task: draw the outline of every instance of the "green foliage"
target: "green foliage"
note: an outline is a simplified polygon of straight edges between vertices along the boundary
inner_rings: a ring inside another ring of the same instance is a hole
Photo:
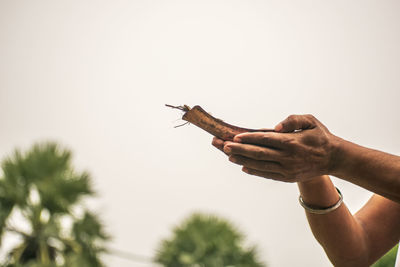
[[[55,143],[35,144],[28,152],[24,153],[18,150],[2,162],[3,177],[0,177],[0,241],[5,232],[11,232],[20,236],[23,241],[9,252],[7,259],[0,263],[1,266],[30,267],[47,267],[66,266],[70,267],[87,266],[102,266],[99,256],[104,250],[104,244],[108,237],[104,232],[103,227],[96,215],[86,210],[82,216],[78,216],[72,211],[78,207],[85,210],[82,203],[83,197],[94,195],[88,173],[75,171],[72,165],[70,151],[61,148]],[[17,225],[12,225],[12,218],[15,213],[21,214],[31,229],[27,232],[20,230]],[[71,227],[62,227],[62,223],[70,220]]]
[[[159,263],[167,267],[219,267],[224,266],[247,267],[257,267],[266,266],[257,259],[256,251],[254,247],[248,248],[244,248],[243,243],[244,239],[243,235],[228,222],[215,216],[200,214],[194,214],[173,230],[173,238],[162,241],[155,260]]]
[[[371,266],[374,267],[392,267],[395,265],[396,257],[398,249],[398,245],[397,245],[394,247],[388,252],[380,259],[375,263]]]

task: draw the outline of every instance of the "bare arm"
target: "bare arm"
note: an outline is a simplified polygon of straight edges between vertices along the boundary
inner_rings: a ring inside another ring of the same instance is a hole
[[[329,259],[335,266],[344,267],[350,266],[355,267],[369,266],[377,260],[396,244],[400,238],[400,204],[378,195],[374,195],[363,208],[354,215],[350,213],[345,204],[343,204],[337,209],[329,213],[321,215],[306,212],[308,221],[314,236],[324,249]],[[297,183],[304,202],[309,205],[323,208],[332,206],[338,201],[339,196],[328,175],[323,175]],[[213,138],[213,145],[222,150],[226,142],[217,138]],[[265,175],[265,171],[261,174]]]
[[[337,209],[329,213],[321,215],[306,212],[308,221],[314,236],[324,249],[329,259],[335,266],[344,267],[350,266],[355,267],[369,266],[377,260],[396,244],[400,238],[400,204],[378,195],[374,195],[363,208],[354,215],[350,213],[345,204],[343,204]],[[323,175],[297,183],[304,202],[309,205],[323,208],[332,206],[338,201],[339,196],[328,175]],[[213,145],[222,150],[225,142],[217,138],[213,138]]]
[[[344,203],[339,208],[329,213],[321,215],[307,212],[305,213],[314,236],[324,249],[328,257],[335,266],[368,266],[367,248],[364,233],[361,226],[348,210]],[[339,198],[338,194],[336,190],[328,176],[322,176],[312,180],[298,183],[300,193],[305,203],[322,208],[331,206],[337,202]]]
[[[388,199],[375,195],[370,200],[360,211],[353,216],[344,204],[337,209],[327,214],[321,215],[305,212],[313,233],[315,237],[322,246],[332,263],[336,266],[369,266],[383,255],[398,242],[400,235],[400,230],[398,226],[400,223],[400,205]],[[337,202],[339,197],[336,190],[328,176],[323,176],[304,182],[298,182],[300,193],[305,203],[313,206],[328,207]]]
[[[387,198],[391,199],[400,203],[400,157],[379,151],[363,147],[347,141],[337,138],[336,145],[336,151],[334,154],[334,164],[331,169],[330,174],[358,185]]]
[[[314,235],[318,241],[322,245],[331,261],[337,266],[368,266],[377,260],[397,242],[400,238],[400,157],[359,146],[341,139],[331,134],[325,126],[311,115],[291,116],[276,127],[274,133],[246,133],[235,136],[234,142],[224,142],[215,138],[213,144],[223,150],[229,157],[230,161],[243,166],[243,171],[249,174],[286,182],[298,182],[300,192],[304,201],[312,206],[328,207],[337,202],[338,195],[327,174],[331,174],[365,188],[376,193],[364,207],[353,216],[344,205],[330,213],[322,215],[307,213],[307,217]]]
[[[234,137],[234,142],[225,142],[224,151],[230,155],[230,160],[245,167],[242,170],[250,174],[287,182],[301,182],[309,180],[317,176],[330,174],[358,185],[394,201],[400,202],[400,157],[360,146],[332,135],[324,125],[311,115],[295,115],[289,117],[275,128],[276,132],[264,133],[258,132],[240,134]]]

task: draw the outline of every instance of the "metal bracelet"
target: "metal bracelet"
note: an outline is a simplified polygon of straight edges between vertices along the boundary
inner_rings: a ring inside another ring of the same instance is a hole
[[[335,187],[338,193],[340,198],[339,198],[338,202],[331,206],[326,208],[318,208],[310,206],[305,203],[304,202],[300,194],[299,198],[299,201],[302,207],[307,211],[314,214],[325,214],[337,209],[338,208],[340,207],[343,202],[343,198],[342,194],[339,189]]]

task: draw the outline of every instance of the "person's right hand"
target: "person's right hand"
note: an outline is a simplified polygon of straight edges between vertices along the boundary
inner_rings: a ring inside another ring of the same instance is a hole
[[[286,182],[294,182],[305,181],[324,174],[329,174],[335,162],[333,154],[337,138],[329,132],[324,125],[311,115],[292,115],[275,127],[275,132],[253,132],[243,133],[235,136],[232,142],[214,138],[213,145],[229,156],[229,160],[239,165],[243,166],[242,170],[249,174]]]
[[[330,133],[324,125],[311,115],[292,115],[275,127],[275,132],[253,132],[243,133],[235,136],[232,142],[226,142],[224,145],[224,151],[230,155],[229,160],[244,167],[243,171],[249,174],[287,182],[294,182],[305,181],[324,174],[330,174],[335,163],[336,158],[334,155],[338,138]]]

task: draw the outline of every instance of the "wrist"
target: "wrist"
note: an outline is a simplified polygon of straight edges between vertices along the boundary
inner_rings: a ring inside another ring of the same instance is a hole
[[[324,176],[319,176],[309,180],[301,182],[298,182],[299,191],[302,198],[304,202],[312,206],[319,207],[329,207],[334,204],[338,201],[339,197],[338,193],[328,175],[322,175]]]
[[[345,145],[348,142],[336,136],[332,135],[331,141],[330,144],[330,153],[329,162],[327,170],[327,174],[336,176],[336,174],[340,173],[341,169],[343,168]]]
[[[317,176],[310,178],[306,180],[302,180],[297,182],[297,183],[300,188],[303,187],[310,187],[319,186],[317,185],[323,183],[323,180],[327,178],[323,175],[320,176]]]
[[[337,209],[342,205],[343,201],[343,197],[339,189],[337,188],[336,187],[337,192],[339,195],[339,200],[334,204],[330,206],[326,207],[311,206],[305,203],[301,195],[299,197],[299,201],[302,207],[308,212],[314,214],[323,215],[331,212]]]

